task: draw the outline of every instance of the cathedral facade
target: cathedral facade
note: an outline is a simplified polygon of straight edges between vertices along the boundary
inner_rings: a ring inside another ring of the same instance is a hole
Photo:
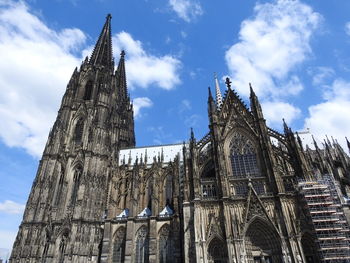
[[[207,102],[209,122],[209,132],[198,141],[192,131],[188,142],[181,144],[135,147],[133,109],[127,89],[124,57],[125,53],[121,53],[117,69],[114,69],[111,35],[111,16],[108,15],[100,36],[90,58],[85,60],[80,67],[75,69],[64,94],[57,118],[50,132],[36,175],[12,252],[10,262],[46,262],[50,263],[75,262],[99,262],[103,263],[132,262],[138,263],[157,262],[253,263],[257,262],[350,262],[345,248],[337,250],[335,257],[330,261],[322,254],[321,240],[328,233],[339,241],[338,230],[345,233],[343,247],[349,244],[346,225],[339,230],[324,228],[320,233],[313,217],[319,210],[324,221],[329,212],[325,212],[324,204],[331,202],[326,198],[316,213],[308,201],[310,194],[302,194],[301,190],[307,191],[309,183],[325,175],[330,177],[336,190],[333,194],[339,202],[328,206],[330,211],[333,206],[339,208],[333,215],[342,213],[346,218],[347,204],[343,196],[350,196],[350,159],[336,141],[325,141],[325,148],[304,149],[299,137],[284,122],[284,134],[269,128],[266,124],[258,98],[250,86],[250,107],[248,108],[232,88],[227,78],[227,92],[222,96],[217,82],[214,97],[209,89]]]

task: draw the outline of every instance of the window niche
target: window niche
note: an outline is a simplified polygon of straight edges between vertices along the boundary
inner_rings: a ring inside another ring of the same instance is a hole
[[[82,142],[84,127],[84,122],[83,118],[80,118],[76,123],[75,129],[74,132],[74,141],[79,144],[80,143]]]
[[[80,182],[81,177],[82,173],[82,169],[79,165],[74,171],[73,182],[71,198],[71,206],[74,206],[76,202],[78,194],[78,193]]]
[[[93,83],[90,79],[86,84],[85,86],[83,100],[91,100],[93,87]]]

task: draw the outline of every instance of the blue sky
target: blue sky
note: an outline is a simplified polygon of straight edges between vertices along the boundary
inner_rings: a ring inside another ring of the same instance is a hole
[[[130,0],[126,1],[104,0],[32,0],[24,1],[0,0],[0,123],[0,255],[5,256],[14,239],[49,130],[53,123],[66,85],[74,69],[90,53],[103,25],[107,12],[112,14],[114,53],[118,62],[120,50],[126,49],[126,66],[129,90],[134,102],[137,146],[180,142],[188,139],[190,127],[193,127],[197,138],[204,136],[208,130],[207,113],[207,86],[214,87],[214,71],[218,74],[222,92],[226,89],[223,80],[227,75],[232,78],[234,89],[247,101],[250,81],[260,99],[268,124],[275,129],[282,130],[281,118],[285,118],[294,130],[303,131],[309,128],[320,142],[326,134],[336,137],[343,146],[350,127],[350,0],[311,1],[307,0],[271,0],[267,1],[237,0],[204,1],[196,0]]]

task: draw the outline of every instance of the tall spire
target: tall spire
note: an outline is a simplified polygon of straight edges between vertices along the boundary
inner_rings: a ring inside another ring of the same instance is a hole
[[[101,33],[92,53],[90,60],[90,64],[98,66],[103,66],[111,70],[113,70],[114,64],[112,52],[112,48],[111,27],[111,19],[112,17],[109,13],[106,18],[106,21],[104,25]]]
[[[219,85],[218,78],[217,80],[217,75],[218,74],[214,73],[215,83],[216,99],[217,109],[220,109],[222,105],[222,96],[221,91]]]
[[[122,50],[120,56],[120,58],[118,66],[116,76],[117,74],[117,83],[121,97],[126,98],[128,95],[126,79],[125,66],[125,52],[126,51]]]
[[[350,154],[350,143],[347,137],[345,137],[346,139],[347,144],[349,152]]]

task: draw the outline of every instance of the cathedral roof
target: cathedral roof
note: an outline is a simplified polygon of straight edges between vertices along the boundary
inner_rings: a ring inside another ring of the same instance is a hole
[[[182,152],[184,144],[180,144],[171,144],[165,145],[149,146],[129,148],[120,150],[119,155],[119,165],[126,164],[130,162],[132,164],[143,162],[147,162],[148,166],[159,160],[163,163],[168,163],[172,161],[177,157],[179,157],[181,162],[183,159]]]

